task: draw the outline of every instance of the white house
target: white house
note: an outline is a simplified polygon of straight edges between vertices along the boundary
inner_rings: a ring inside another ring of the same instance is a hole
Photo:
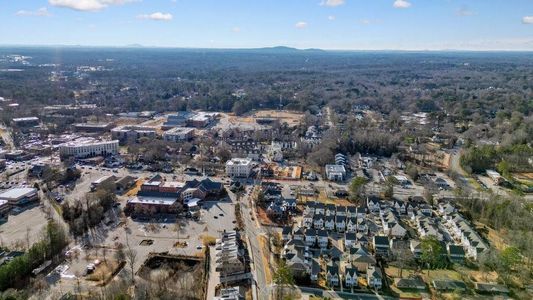
[[[345,268],[345,273],[344,278],[345,282],[345,286],[348,287],[358,286],[358,280],[357,269],[352,267],[348,268],[349,267]]]
[[[245,158],[234,158],[226,162],[226,175],[230,177],[235,177],[246,178],[250,175],[252,168],[252,163],[251,159]]]
[[[373,266],[369,266],[367,270],[367,282],[369,287],[376,289],[381,289],[382,285],[382,276],[380,268]]]
[[[326,172],[326,176],[328,180],[333,181],[343,181],[346,177],[346,170],[344,166],[345,165],[327,165],[325,166]]]

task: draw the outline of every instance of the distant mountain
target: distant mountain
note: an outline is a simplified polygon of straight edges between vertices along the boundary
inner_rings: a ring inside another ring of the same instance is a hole
[[[289,54],[310,53],[324,53],[327,51],[320,49],[313,49],[315,48],[307,49],[300,49],[284,46],[274,46],[274,47],[252,48],[242,49],[238,49],[239,51],[254,52],[262,53],[277,54]]]

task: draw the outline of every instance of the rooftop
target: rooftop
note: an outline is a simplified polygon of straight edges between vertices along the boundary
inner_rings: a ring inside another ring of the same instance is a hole
[[[12,188],[0,194],[0,199],[4,200],[21,198],[37,192],[37,189],[33,188]]]

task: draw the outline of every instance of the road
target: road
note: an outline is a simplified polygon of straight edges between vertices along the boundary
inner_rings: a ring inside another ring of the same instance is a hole
[[[302,293],[312,294],[317,296],[322,297],[333,299],[339,298],[348,299],[362,299],[360,300],[369,299],[397,299],[392,297],[384,296],[378,294],[356,293],[351,293],[329,290],[325,290],[316,288],[304,287],[298,286]]]
[[[251,190],[250,188],[248,192],[243,195],[240,200],[241,208],[241,213],[244,224],[246,237],[249,242],[248,246],[251,250],[252,255],[251,259],[253,263],[252,269],[257,288],[258,300],[268,300],[270,293],[268,288],[269,284],[266,277],[265,271],[266,271],[263,259],[263,255],[259,241],[259,237],[265,234],[261,226],[251,218],[255,215],[255,211],[252,206],[252,202],[250,198]],[[230,192],[230,197],[237,197],[236,195]],[[257,217],[253,218],[257,221]]]

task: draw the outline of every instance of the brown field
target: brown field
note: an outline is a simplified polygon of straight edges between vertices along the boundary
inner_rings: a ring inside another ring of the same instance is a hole
[[[281,124],[286,123],[290,126],[294,126],[298,125],[303,117],[303,115],[301,112],[289,111],[264,110],[263,110],[261,111],[256,111],[244,116],[229,116],[229,122],[233,124],[241,122],[244,123],[255,123],[256,118],[269,118],[278,119]]]
[[[527,185],[533,185],[533,172],[529,172],[527,173],[513,173],[512,176],[517,180]]]

